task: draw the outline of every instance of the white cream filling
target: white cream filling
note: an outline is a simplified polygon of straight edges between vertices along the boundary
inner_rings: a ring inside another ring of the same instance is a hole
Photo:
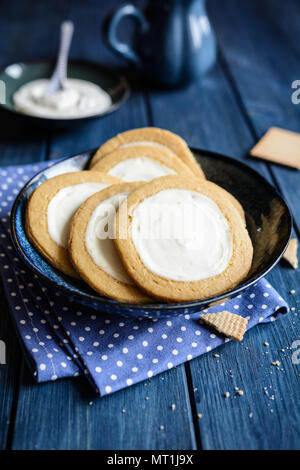
[[[110,95],[96,84],[85,80],[68,78],[66,81],[63,89],[48,95],[45,92],[49,83],[49,79],[40,79],[29,82],[18,89],[13,96],[14,105],[17,110],[27,114],[48,118],[62,118],[60,119],[83,117],[88,116],[106,111],[110,107],[112,102]]]
[[[132,237],[134,245],[144,265],[153,273],[167,279],[177,281],[195,281],[212,277],[222,273],[227,267],[232,255],[232,235],[227,221],[216,204],[209,198],[194,191],[179,189],[166,189],[142,201],[134,211],[132,223]]]
[[[97,266],[116,279],[127,284],[134,284],[125,270],[114,244],[113,238],[113,225],[115,214],[119,206],[128,195],[128,193],[121,193],[115,195],[100,203],[94,210],[88,223],[85,235],[85,241],[87,249],[91,257]]]
[[[123,144],[118,148],[125,148],[135,146],[151,146],[163,148],[168,150],[172,152],[173,153],[168,147],[162,144],[152,141],[134,141],[124,144]]]
[[[67,248],[69,234],[71,221],[73,216],[82,203],[93,194],[105,188],[110,185],[100,183],[92,182],[88,182],[66,187],[60,190],[51,200],[48,206],[47,212],[48,232],[53,241],[62,247]]]
[[[176,174],[176,172],[164,165],[159,162],[148,157],[142,157],[135,158],[130,158],[119,163],[110,169],[108,173],[112,175],[120,178],[127,182],[146,181],[150,181],[158,177],[164,176],[172,174]]]

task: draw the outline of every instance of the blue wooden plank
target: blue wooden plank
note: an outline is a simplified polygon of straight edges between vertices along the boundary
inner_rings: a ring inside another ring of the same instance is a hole
[[[300,28],[298,19],[300,12],[299,3],[292,1],[286,2],[283,7],[282,2],[260,2],[254,1],[243,4],[243,16],[249,20],[240,22],[236,18],[237,3],[233,2],[228,5],[227,16],[230,22],[235,20],[237,28],[225,28],[223,20],[214,8],[214,17],[219,33],[221,46],[237,89],[242,99],[242,104],[248,116],[252,123],[255,136],[258,140],[271,126],[278,126],[299,132],[300,114],[300,106],[292,103],[291,97],[293,90],[290,85],[299,76],[299,67],[300,47],[293,34]],[[280,188],[293,209],[297,222],[300,215],[299,201],[300,195],[299,172],[279,166],[272,165],[272,171]],[[255,38],[252,32],[252,25],[255,20]],[[283,18],[277,12],[282,11]],[[257,47],[258,42],[263,46]]]
[[[166,373],[111,395],[98,399],[92,394],[86,382],[80,379],[59,381],[55,384],[47,384],[33,385],[30,377],[24,378],[16,419],[13,445],[13,449],[159,449],[195,449],[195,440],[191,432],[191,414],[184,367],[181,366]],[[176,405],[175,411],[170,408],[172,404]]]

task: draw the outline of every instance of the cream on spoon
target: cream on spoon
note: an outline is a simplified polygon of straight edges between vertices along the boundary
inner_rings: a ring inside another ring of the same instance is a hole
[[[38,79],[24,85],[13,95],[14,105],[17,110],[27,114],[48,118],[76,118],[89,116],[106,111],[111,105],[111,98],[108,93],[94,83],[84,80],[71,78],[67,79],[67,68],[68,56],[74,29],[73,22],[67,21],[61,24],[61,33],[59,51],[56,66],[51,79]]]

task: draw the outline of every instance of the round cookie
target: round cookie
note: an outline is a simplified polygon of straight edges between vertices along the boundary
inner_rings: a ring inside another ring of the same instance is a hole
[[[68,247],[72,263],[83,279],[95,290],[101,294],[122,302],[135,303],[149,302],[150,298],[136,286],[133,280],[126,271],[113,241],[113,222],[115,213],[121,202],[135,189],[140,186],[140,183],[123,183],[114,185],[95,194],[85,201],[78,210],[72,220]]]
[[[170,151],[179,157],[192,171],[197,177],[206,178],[199,164],[183,139],[170,131],[154,127],[145,127],[127,131],[119,134],[106,142],[97,150],[90,164],[90,169],[105,155],[119,148],[125,148],[134,145],[145,145],[156,146],[159,148],[167,147]]]
[[[155,178],[172,174],[178,174],[190,178],[196,177],[195,175],[185,163],[166,148],[162,148],[151,146],[139,146],[124,148],[120,148],[102,157],[93,167],[93,171],[99,171],[116,176],[127,182],[142,181],[150,181]]]
[[[26,213],[26,229],[28,237],[40,253],[55,267],[66,274],[75,277],[79,277],[71,263],[67,249],[67,244],[69,231],[69,227],[72,217],[78,208],[88,197],[110,185],[121,182],[119,179],[109,175],[94,171],[81,171],[63,174],[52,178],[46,181],[36,188],[29,200]]]
[[[248,273],[252,264],[253,248],[249,235],[237,210],[224,195],[215,184],[199,179],[188,180],[174,175],[160,178],[145,184],[128,195],[126,208],[122,203],[115,217],[115,242],[127,271],[137,284],[151,296],[167,301],[180,302],[202,299],[228,291],[244,279]]]
[[[214,183],[210,182],[211,184],[216,186],[220,192],[220,189],[223,193],[225,197],[226,196],[234,207],[236,208],[242,219],[245,226],[246,226],[246,218],[244,210],[241,204],[230,192],[219,186]]]

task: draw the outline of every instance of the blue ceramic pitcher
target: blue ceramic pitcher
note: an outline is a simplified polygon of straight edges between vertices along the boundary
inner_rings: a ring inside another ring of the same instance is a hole
[[[189,83],[206,72],[214,64],[216,57],[216,43],[215,36],[206,12],[206,0],[149,0],[148,5],[143,12],[131,3],[123,4],[106,19],[105,26],[105,36],[109,45],[114,52],[138,68],[148,77],[162,84],[172,87]],[[132,45],[118,40],[118,28],[121,20],[126,17],[133,17],[137,23]]]

